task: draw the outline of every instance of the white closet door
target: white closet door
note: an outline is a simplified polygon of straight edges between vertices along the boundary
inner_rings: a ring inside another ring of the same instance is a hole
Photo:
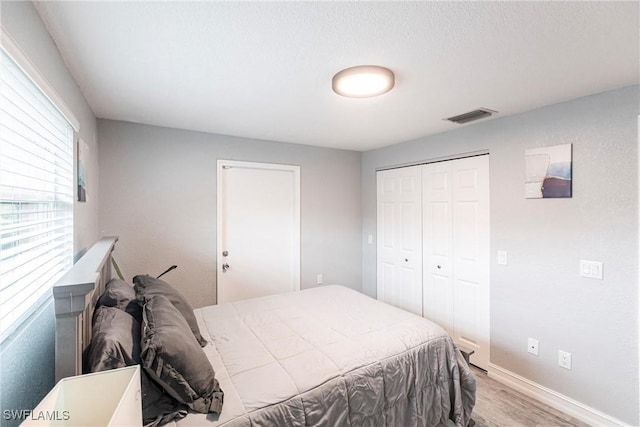
[[[427,317],[445,328],[457,344],[475,351],[470,362],[484,369],[488,368],[489,356],[489,155],[377,172],[378,207],[377,278],[378,299]]]
[[[377,172],[377,251],[378,255],[377,266],[377,299],[422,316],[422,249],[421,226],[421,166],[410,167]]]
[[[454,312],[452,240],[452,172],[451,162],[440,162],[424,165],[422,170],[423,188],[423,277],[424,315],[444,328],[453,337],[454,320],[453,316]]]
[[[484,369],[488,369],[489,357],[489,260],[490,255],[489,214],[489,156],[480,156],[452,161],[453,240],[454,336],[455,342],[476,351],[471,358],[472,363]]]
[[[489,169],[489,155],[423,165],[423,203],[424,315],[445,328],[457,344],[475,352],[471,357],[471,362],[486,370],[489,362]]]

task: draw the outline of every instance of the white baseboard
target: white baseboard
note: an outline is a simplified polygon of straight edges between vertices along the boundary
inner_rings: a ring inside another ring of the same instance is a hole
[[[620,426],[628,427],[629,425],[615,418],[564,395],[534,382],[501,367],[490,363],[488,367],[488,376],[524,394],[548,405],[590,425],[599,427]]]

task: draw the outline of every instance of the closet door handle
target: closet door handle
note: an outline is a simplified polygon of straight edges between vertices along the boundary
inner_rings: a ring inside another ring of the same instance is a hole
[[[225,263],[222,266],[222,271],[225,272],[230,268],[229,264]]]

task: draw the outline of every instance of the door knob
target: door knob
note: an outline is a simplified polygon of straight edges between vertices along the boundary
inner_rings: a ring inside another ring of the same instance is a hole
[[[225,257],[229,256],[228,255],[228,250],[227,252],[226,250],[222,252],[222,256]]]
[[[437,265],[437,269],[441,269],[441,265]]]
[[[222,266],[222,271],[225,272],[230,268],[229,264],[225,263]]]

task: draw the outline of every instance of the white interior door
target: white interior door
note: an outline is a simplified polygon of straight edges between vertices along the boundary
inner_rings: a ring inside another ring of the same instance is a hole
[[[299,167],[295,166],[219,160],[217,183],[217,302],[221,303],[291,291],[300,289],[300,177]]]
[[[421,229],[421,174],[419,166],[377,172],[377,251],[378,255],[377,266],[377,298],[380,300],[422,316],[422,252]]]
[[[457,344],[474,351],[470,362],[484,369],[488,369],[489,357],[489,260],[490,251],[489,218],[489,155],[423,165],[423,182],[424,316],[443,326],[454,339]]]
[[[453,216],[453,237],[454,331],[453,337],[455,342],[475,351],[471,358],[472,363],[486,370],[489,363],[489,324],[490,320],[489,307],[490,302],[489,297],[490,228],[489,215],[489,156],[479,156],[451,161],[453,183],[452,188]]]

